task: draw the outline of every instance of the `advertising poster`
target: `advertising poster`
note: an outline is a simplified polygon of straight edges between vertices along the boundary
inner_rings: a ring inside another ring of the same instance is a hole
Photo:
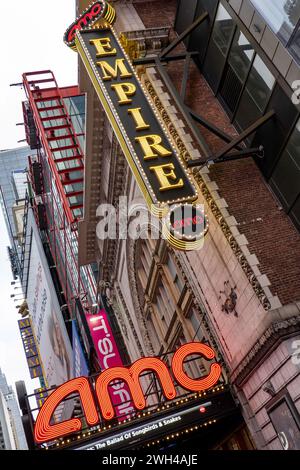
[[[87,320],[95,347],[100,366],[102,370],[123,365],[123,362],[116,343],[111,329],[106,311],[102,308],[97,315],[87,315]],[[115,406],[117,415],[123,419],[131,415],[134,411],[131,401],[131,397],[127,386],[124,382],[120,382],[112,385],[110,388],[112,402]]]
[[[32,243],[29,273],[27,299],[31,320],[40,354],[48,387],[57,386],[69,380],[73,377],[73,355],[72,348],[63,319],[58,300],[56,295],[51,276],[41,242],[36,232],[35,226],[33,224]]]

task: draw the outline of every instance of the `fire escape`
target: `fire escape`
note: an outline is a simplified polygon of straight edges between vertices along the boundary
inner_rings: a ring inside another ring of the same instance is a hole
[[[43,71],[26,73],[22,76],[28,102],[23,105],[27,141],[37,149],[37,157],[29,159],[29,174],[34,192],[32,203],[34,214],[41,233],[41,238],[48,252],[48,258],[53,260],[49,265],[51,271],[55,270],[58,276],[61,292],[64,296],[66,304],[63,311],[65,319],[78,319],[78,304],[83,312],[90,313],[96,302],[96,285],[91,266],[78,267],[78,239],[77,224],[83,213],[83,193],[84,173],[83,154],[79,138],[85,134],[76,132],[65,99],[78,95],[77,87],[70,91],[70,87],[66,88],[59,88],[53,73],[48,70]]]
[[[55,179],[57,189],[61,197],[65,213],[70,224],[74,224],[82,214],[83,204],[83,172],[84,168],[83,157],[78,138],[81,134],[76,133],[69,115],[62,95],[56,81],[55,77],[51,71],[25,73],[23,76],[23,81],[29,102],[38,131],[42,146],[47,154],[50,167]]]

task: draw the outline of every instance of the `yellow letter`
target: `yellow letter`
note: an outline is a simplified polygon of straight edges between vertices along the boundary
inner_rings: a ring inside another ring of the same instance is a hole
[[[133,101],[130,99],[128,99],[128,96],[132,96],[134,95],[136,91],[136,87],[134,84],[128,83],[121,83],[119,84],[111,85],[111,88],[115,90],[119,98],[119,104],[121,105],[125,104],[129,104]]]
[[[154,135],[152,135],[143,136],[135,138],[136,141],[139,142],[144,152],[144,160],[147,160],[155,158],[159,156],[169,156],[173,153],[161,145],[162,139],[159,135],[152,134]],[[154,153],[155,150],[158,153]]]
[[[131,114],[135,122],[136,126],[136,130],[145,130],[151,127],[150,126],[150,125],[145,122],[141,114],[141,108],[131,108],[133,109],[128,109],[128,113]]]
[[[150,167],[150,170],[155,172],[161,186],[160,189],[161,192],[166,191],[172,189],[180,188],[184,186],[183,180],[181,179],[176,183],[172,185],[169,180],[173,180],[174,182],[177,178],[176,175],[173,170],[175,169],[174,165],[171,163],[169,164]],[[166,170],[171,170],[167,173]]]
[[[116,55],[117,52],[115,48],[113,49],[112,49],[110,41],[111,41],[109,37],[105,38],[102,38],[90,40],[90,44],[94,45],[97,51],[96,57],[98,57]]]
[[[102,75],[103,73],[102,79],[105,80],[111,80],[112,78],[116,79],[118,75],[118,70],[120,73],[120,77],[123,78],[128,78],[132,76],[132,72],[128,71],[124,62],[125,59],[116,59],[114,68],[105,61],[101,61],[97,62],[97,65],[102,68]]]

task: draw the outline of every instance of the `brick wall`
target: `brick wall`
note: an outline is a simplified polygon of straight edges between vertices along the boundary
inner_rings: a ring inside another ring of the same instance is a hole
[[[219,164],[210,168],[210,178],[217,183],[221,197],[225,199],[228,206],[228,212],[236,218],[239,230],[247,237],[249,251],[258,257],[260,271],[267,276],[271,284],[270,288],[273,295],[278,296],[283,305],[300,299],[300,238],[297,231],[286,214],[282,211],[278,202],[270,191],[254,161],[250,158],[241,161]],[[185,102],[198,113],[232,136],[236,133],[220,103],[214,96],[207,83],[195,66],[191,66],[191,76]],[[173,26],[176,12],[177,0],[165,0],[161,4],[154,2],[139,3],[134,5],[146,28],[162,26]],[[168,71],[178,90],[180,90],[182,75],[182,63],[180,68],[180,63],[173,63],[168,66]],[[201,131],[212,152],[222,148],[223,142],[218,138],[201,127]]]
[[[164,0],[162,1],[154,1],[139,3],[135,3],[134,7],[144,23],[146,28],[159,27],[173,27],[176,13],[177,5],[177,0]]]

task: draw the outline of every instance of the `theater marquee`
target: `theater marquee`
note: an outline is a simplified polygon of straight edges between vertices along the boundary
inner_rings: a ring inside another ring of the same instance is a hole
[[[100,3],[95,1],[67,31],[65,41],[70,47],[74,47],[73,36],[75,36],[75,47],[79,54],[96,91],[116,136],[150,210],[154,214],[160,217],[165,217],[172,206],[180,204],[195,204],[198,198],[198,192],[191,176],[175,147],[171,142],[154,106],[148,97],[131,63],[111,26],[107,23],[100,30],[90,26],[96,22],[92,17],[100,12]],[[189,250],[199,248],[199,236],[191,237],[187,240],[181,237],[177,240],[175,232],[169,233],[168,225],[164,224],[164,234],[171,245],[178,249]],[[205,231],[198,228],[198,235]]]
[[[178,385],[189,392],[202,392],[210,389],[219,382],[222,371],[221,366],[216,361],[215,353],[211,347],[203,343],[193,342],[181,346],[173,356],[170,370],[164,361],[155,357],[145,357],[138,360],[129,367],[113,367],[102,371],[95,381],[93,388],[92,381],[85,377],[81,377],[70,380],[53,391],[44,403],[36,419],[34,431],[34,436],[36,443],[41,444],[82,431],[82,421],[78,418],[74,418],[58,423],[53,423],[53,415],[58,406],[68,397],[75,393],[79,394],[86,423],[90,427],[96,426],[100,422],[99,409],[104,421],[112,421],[116,416],[116,408],[113,403],[109,390],[110,386],[118,381],[123,381],[129,389],[134,407],[138,411],[144,410],[146,406],[146,397],[140,381],[143,374],[147,371],[153,372],[161,386],[162,392],[167,401],[175,399],[179,390],[174,387]],[[189,376],[185,370],[185,360],[194,355],[200,355],[208,361],[213,361],[210,365],[208,375],[195,379]]]

